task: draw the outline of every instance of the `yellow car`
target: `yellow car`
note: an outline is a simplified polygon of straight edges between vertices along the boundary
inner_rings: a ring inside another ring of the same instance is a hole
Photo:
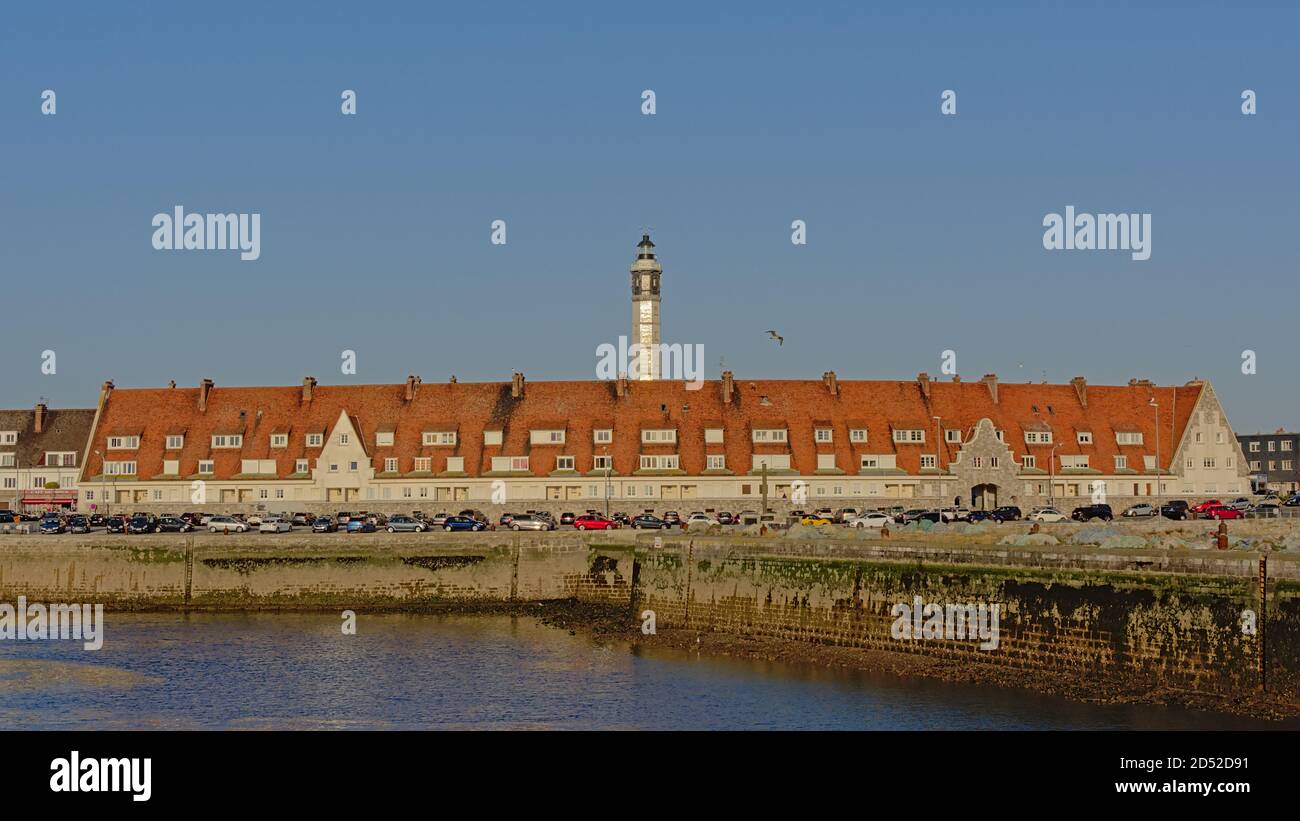
[[[820,526],[832,524],[831,520],[815,515],[807,515],[801,518],[800,523],[804,525]]]

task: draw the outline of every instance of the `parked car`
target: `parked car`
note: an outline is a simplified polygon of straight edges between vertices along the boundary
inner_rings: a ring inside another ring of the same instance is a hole
[[[1248,498],[1241,495],[1225,505],[1237,511],[1245,512],[1250,510],[1254,507],[1254,503]]]
[[[1271,499],[1255,504],[1252,510],[1254,514],[1261,517],[1269,517],[1279,515],[1280,506],[1275,499]]]
[[[473,519],[481,523],[486,526],[489,524],[489,520],[486,514],[479,510],[475,509],[468,509],[460,511],[459,515]]]
[[[1052,523],[1064,521],[1068,518],[1058,510],[1051,507],[1041,507],[1033,510],[1026,519],[1030,521],[1044,523]]]
[[[964,521],[968,520],[971,512],[968,508],[962,507],[948,507],[941,510],[942,518],[944,522]]]
[[[257,527],[259,533],[280,533],[292,531],[292,523],[287,519],[269,516],[262,519]]]
[[[101,527],[105,526],[106,520],[106,516],[99,514],[92,514],[88,519],[90,527]]]
[[[1147,503],[1139,503],[1126,508],[1121,515],[1128,518],[1140,518],[1153,517],[1159,515],[1159,511],[1154,505]]]
[[[617,522],[622,526],[628,526],[630,523],[630,517],[624,512],[614,512],[610,518]]]
[[[559,523],[561,526],[566,525],[573,525],[576,518],[576,514],[572,512],[564,512],[560,514]]]
[[[314,520],[311,525],[311,529],[313,533],[318,533],[337,532],[338,526],[333,518],[326,516],[322,516]]]
[[[671,525],[675,526],[680,524],[681,520],[679,513],[673,509],[665,512],[664,516],[662,518]]]
[[[7,510],[0,510],[0,524],[7,524],[14,523],[17,519],[16,515],[11,510],[5,509]]]
[[[666,529],[671,527],[671,524],[658,517],[651,514],[642,514],[632,518],[630,526],[634,529]]]
[[[39,526],[39,534],[62,534],[68,531],[62,519],[58,517],[46,517],[41,519]]]
[[[974,510],[967,516],[967,521],[973,524],[978,522],[994,520],[990,511],[982,510]]]
[[[87,517],[78,515],[68,517],[67,524],[67,528],[70,533],[77,534],[85,534],[91,531],[90,523]]]
[[[1295,493],[1290,496],[1282,503],[1284,506],[1291,507],[1300,506],[1300,493]]]
[[[220,515],[215,515],[209,518],[206,526],[211,533],[226,532],[231,532],[242,533],[249,531],[249,526],[244,522],[232,516]]]
[[[708,526],[717,525],[721,524],[718,519],[705,513],[700,512],[691,514],[687,521],[687,525],[696,524],[700,524]]]
[[[144,534],[153,532],[157,532],[157,523],[148,516],[138,515],[131,518],[127,525],[127,532],[130,534]]]
[[[857,514],[845,522],[850,527],[861,529],[868,528],[878,529],[886,526],[892,522],[892,518],[881,512],[876,511]]]
[[[594,530],[619,529],[619,524],[612,520],[596,514],[585,514],[574,519],[573,526],[578,530]]]
[[[816,514],[807,514],[799,519],[799,523],[803,525],[814,526],[822,526],[832,524],[832,520]]]
[[[1239,519],[1244,518],[1244,513],[1237,509],[1220,504],[1202,510],[1199,514],[1207,518],[1221,520],[1230,519]]]
[[[509,513],[502,513],[498,521],[498,526],[505,527],[509,526],[514,517],[515,514]]]
[[[295,526],[311,526],[314,522],[316,518],[313,514],[301,512],[293,514],[290,522]]]
[[[351,512],[345,511],[336,512],[335,519],[337,525],[345,527],[348,522],[352,519],[353,515]]]
[[[927,510],[920,508],[916,508],[903,511],[894,516],[895,521],[900,524],[906,524],[917,519],[922,514]]]
[[[1175,520],[1187,520],[1191,515],[1189,505],[1185,500],[1173,500],[1160,506],[1160,514],[1167,518]]]
[[[474,518],[467,516],[455,515],[457,516],[448,516],[444,521],[442,527],[446,532],[467,530],[476,532],[486,529],[486,524]]]
[[[387,532],[391,533],[400,532],[424,532],[427,526],[421,521],[412,517],[401,515],[394,515],[388,519],[386,527]]]
[[[926,511],[915,517],[914,521],[928,521],[937,524],[942,522],[942,512],[935,510],[931,511]]]
[[[1023,515],[1021,509],[1017,506],[1008,505],[995,508],[990,514],[990,519],[996,522],[1016,521],[1021,519]]]
[[[441,528],[450,515],[444,511],[430,516],[426,520],[426,524],[432,528]]]
[[[350,534],[355,533],[373,533],[377,531],[377,525],[368,517],[359,515],[350,518],[346,526],[346,533]]]
[[[192,531],[193,527],[189,522],[179,517],[162,517],[157,521],[156,532],[176,532],[183,533]]]
[[[106,517],[105,524],[106,532],[110,534],[115,533],[120,533],[124,534],[126,531],[126,521],[125,517],[118,515]]]
[[[730,512],[724,511],[717,514],[717,519],[720,525],[731,525],[736,523],[735,517]]]
[[[1203,515],[1213,508],[1223,506],[1223,503],[1218,499],[1210,499],[1191,507],[1190,511],[1193,517]]]
[[[1092,504],[1078,507],[1071,512],[1070,518],[1077,521],[1084,522],[1090,521],[1094,519],[1100,519],[1109,523],[1114,518],[1112,508],[1107,504]]]
[[[533,514],[518,514],[513,517],[509,525],[510,529],[514,531],[528,530],[533,531],[550,531],[556,529],[556,525],[547,518]]]

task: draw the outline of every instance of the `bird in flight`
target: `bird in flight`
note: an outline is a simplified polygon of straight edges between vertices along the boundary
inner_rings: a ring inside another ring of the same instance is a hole
[[[783,337],[774,330],[769,330],[766,332],[769,336],[769,337],[777,341],[779,345],[783,345]]]

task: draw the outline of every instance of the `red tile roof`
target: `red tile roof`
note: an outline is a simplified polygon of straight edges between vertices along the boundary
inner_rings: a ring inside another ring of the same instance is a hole
[[[722,449],[732,472],[749,471],[753,452],[770,452],[771,442],[754,449],[752,429],[778,426],[789,430],[788,443],[778,443],[799,473],[811,476],[817,469],[817,452],[834,451],[838,467],[853,475],[861,453],[897,453],[898,468],[917,476],[921,453],[934,453],[934,415],[945,429],[958,428],[967,436],[982,417],[990,418],[1016,456],[1032,452],[1045,467],[1052,445],[1025,445],[1022,430],[1047,426],[1054,431],[1057,455],[1088,453],[1092,466],[1109,473],[1121,451],[1132,460],[1154,452],[1156,411],[1148,404],[1153,397],[1159,404],[1162,467],[1167,469],[1204,384],[1159,388],[1142,382],[1124,386],[1087,386],[1085,408],[1073,384],[999,384],[996,404],[985,382],[930,382],[928,400],[916,381],[838,381],[838,394],[832,394],[823,380],[736,380],[732,402],[723,405],[721,381],[709,381],[693,392],[677,381],[629,381],[626,397],[617,398],[614,381],[527,381],[522,398],[513,398],[510,383],[423,383],[410,403],[404,399],[405,385],[315,386],[310,402],[302,402],[302,387],[212,387],[205,412],[198,409],[199,388],[113,389],[103,409],[83,475],[94,476],[103,470],[94,448],[104,449],[108,431],[142,432],[139,451],[113,451],[122,458],[135,458],[141,478],[162,474],[166,433],[186,432],[180,456],[180,477],[196,474],[199,459],[213,459],[216,480],[240,473],[242,459],[274,459],[281,478],[293,474],[296,458],[315,458],[321,450],[305,446],[306,432],[331,432],[341,413],[349,414],[377,471],[388,456],[399,458],[399,473],[413,472],[415,456],[431,456],[433,473],[447,470],[446,456],[462,456],[469,476],[491,470],[491,455],[534,456],[530,470],[541,477],[554,469],[554,455],[573,455],[579,472],[593,471],[593,456],[606,452],[614,457],[613,470],[626,475],[638,470],[640,452],[680,452],[681,469],[692,475],[705,471],[704,428],[721,424],[725,431]],[[565,445],[530,446],[529,430],[562,426],[567,430]],[[926,430],[926,444],[895,448],[890,429],[909,427]],[[676,428],[679,444],[642,445],[641,429]],[[456,446],[422,446],[422,431],[458,430]],[[244,432],[243,448],[211,450],[212,434]],[[1132,430],[1144,433],[1144,445],[1119,448],[1113,433]],[[813,430],[830,422],[833,443],[815,444]],[[613,444],[595,445],[593,429],[613,427]],[[503,430],[503,445],[484,447],[483,430]],[[270,448],[270,433],[291,431],[288,448]],[[376,447],[375,431],[394,431],[394,445]],[[867,443],[849,442],[849,428],[868,428]],[[941,447],[940,467],[956,457],[956,444]],[[1074,431],[1091,430],[1094,443],[1079,446]]]

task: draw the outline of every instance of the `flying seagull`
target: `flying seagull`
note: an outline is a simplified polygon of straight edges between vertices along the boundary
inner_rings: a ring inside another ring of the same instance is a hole
[[[766,332],[770,338],[775,339],[778,343],[778,345],[783,345],[783,337],[773,330],[769,330]]]

